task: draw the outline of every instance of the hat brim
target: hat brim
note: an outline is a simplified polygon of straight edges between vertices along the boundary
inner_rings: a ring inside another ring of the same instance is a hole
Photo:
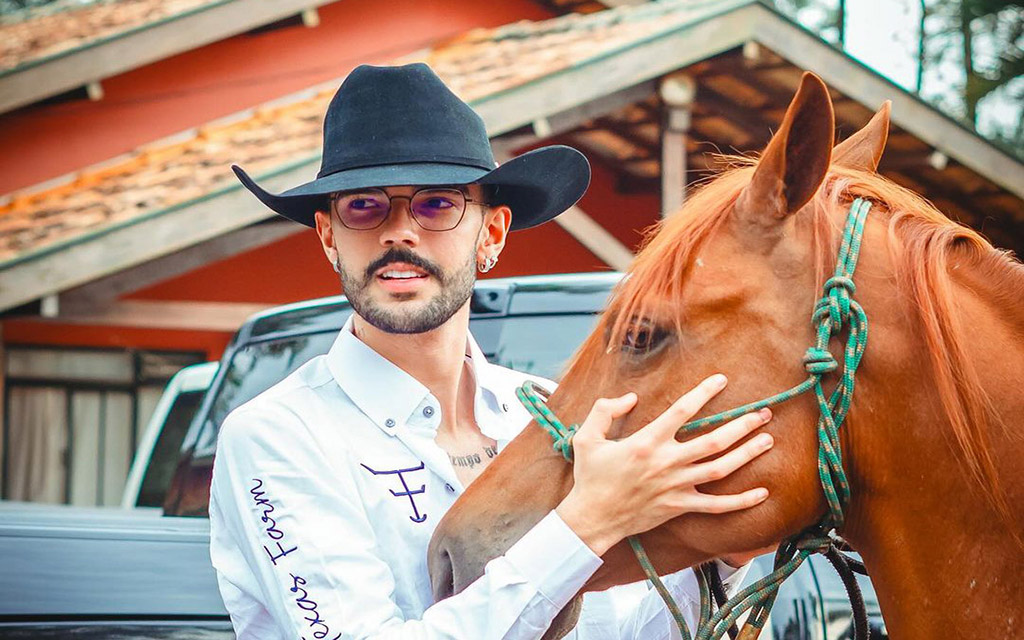
[[[310,227],[315,227],[315,212],[327,209],[327,195],[334,192],[373,187],[483,184],[497,186],[493,204],[508,205],[512,211],[511,230],[520,230],[541,224],[553,218],[578,202],[589,186],[591,173],[589,163],[583,154],[568,146],[554,145],[534,150],[512,159],[490,171],[476,167],[444,163],[408,163],[356,168],[330,174],[278,194],[271,193],[262,188],[239,165],[232,165],[232,169],[242,184],[270,209],[283,216]]]

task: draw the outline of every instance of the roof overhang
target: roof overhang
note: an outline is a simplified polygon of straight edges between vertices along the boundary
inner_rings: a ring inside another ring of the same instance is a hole
[[[749,42],[761,43],[799,67],[813,69],[829,84],[860,103],[875,109],[886,99],[893,100],[892,122],[1016,195],[1024,199],[1024,165],[933,108],[765,6],[747,2],[675,29],[626,46],[516,87],[473,101],[474,108],[482,115],[492,138],[531,127],[545,138],[654,92],[656,78]],[[82,285],[185,248],[237,230],[273,216],[238,185],[231,185],[204,197],[107,227],[63,243],[34,251],[0,265],[0,310],[8,309]],[[308,180],[317,168],[318,156],[296,161],[258,177],[270,189],[280,190]]]
[[[79,47],[40,58],[30,60],[0,73],[0,114],[63,92],[75,89],[174,55],[200,47],[303,12],[328,3],[333,0],[276,0],[272,2],[257,2],[249,0],[218,0],[162,20],[138,26],[109,37],[89,42]]]

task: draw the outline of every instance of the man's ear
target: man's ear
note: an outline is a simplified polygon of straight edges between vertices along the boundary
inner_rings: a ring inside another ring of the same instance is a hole
[[[768,144],[757,165],[751,180],[738,197],[735,209],[736,218],[763,231],[767,228],[778,227],[783,220],[803,207],[813,196],[824,180],[830,163],[834,133],[834,117],[832,103],[826,86],[821,79],[810,73],[804,73],[798,90],[787,110],[779,128]]]
[[[502,205],[488,208],[483,217],[483,222],[478,240],[478,261],[482,261],[491,256],[496,256],[504,247],[512,220],[512,212],[508,206]]]
[[[336,264],[338,256],[336,243],[330,216],[325,212],[315,211],[315,219],[316,231],[321,242],[323,249],[328,260],[332,265]]]
[[[891,101],[887,100],[864,127],[836,146],[833,151],[833,163],[840,166],[872,172],[876,172],[883,154],[889,132],[890,124]]]

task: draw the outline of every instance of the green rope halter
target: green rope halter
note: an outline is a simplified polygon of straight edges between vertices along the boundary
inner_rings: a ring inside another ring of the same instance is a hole
[[[818,465],[819,477],[828,505],[828,513],[819,524],[783,542],[776,554],[773,572],[741,591],[713,614],[708,572],[715,569],[711,564],[701,565],[696,572],[701,593],[700,618],[696,634],[692,637],[681,612],[662,581],[637,537],[629,536],[628,541],[645,573],[661,596],[679,628],[683,640],[718,640],[746,610],[751,610],[741,635],[743,639],[756,639],[766,622],[781,583],[793,573],[810,554],[827,550],[832,544],[831,532],[844,524],[844,508],[850,499],[850,489],[842,464],[842,456],[838,433],[848,413],[854,390],[855,375],[867,343],[867,318],[862,308],[852,297],[856,289],[853,279],[870,202],[859,198],[851,204],[844,230],[834,274],[824,285],[824,295],[817,303],[811,318],[816,330],[816,344],[808,349],[802,359],[808,378],[795,386],[771,397],[687,423],[680,428],[679,435],[722,424],[748,413],[785,402],[812,390],[820,407],[817,428],[819,442]],[[516,390],[517,396],[537,423],[551,435],[555,450],[572,461],[572,438],[579,425],[564,425],[545,404],[550,394],[534,382],[528,381]],[[838,364],[829,349],[830,340],[842,332],[844,325],[848,328],[842,375],[836,388],[827,397],[821,383],[823,376],[838,369]]]

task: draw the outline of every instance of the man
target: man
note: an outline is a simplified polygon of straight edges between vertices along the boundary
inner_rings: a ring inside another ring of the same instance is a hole
[[[707,496],[693,490],[713,473],[733,471],[771,446],[768,435],[757,436],[708,464],[695,461],[728,448],[767,420],[769,414],[746,416],[717,430],[721,445],[708,449],[709,437],[677,444],[674,431],[726,384],[722,376],[708,380],[636,435],[616,443],[603,439],[609,425],[636,403],[634,394],[598,402],[577,435],[592,444],[574,461],[578,483],[562,502],[462,593],[433,604],[425,552],[432,532],[443,513],[497,452],[529,421],[513,390],[530,376],[487,363],[468,331],[469,305],[476,269],[488,271],[504,246],[508,231],[543,223],[578,201],[589,182],[589,166],[581,154],[567,147],[546,147],[496,167],[481,118],[446,88],[427,66],[420,64],[394,68],[359,67],[350,74],[330,104],[326,117],[322,168],[316,180],[278,195],[267,193],[235,166],[238,177],[259,199],[280,214],[317,229],[327,260],[334,266],[355,312],[327,355],[313,359],[282,382],[233,412],[221,429],[211,491],[211,556],[238,638],[538,638],[600,564],[600,555],[621,539],[688,511],[717,512],[751,507],[767,497],[763,488],[732,496]],[[581,637],[667,637],[672,627],[663,605],[653,591],[620,615],[605,596],[589,597],[576,633]],[[669,576],[670,587],[689,609],[696,598],[691,571]],[[641,446],[656,452],[637,463],[633,459]],[[665,470],[656,482],[639,480],[655,469]],[[458,461],[479,457],[481,465],[459,465]]]

